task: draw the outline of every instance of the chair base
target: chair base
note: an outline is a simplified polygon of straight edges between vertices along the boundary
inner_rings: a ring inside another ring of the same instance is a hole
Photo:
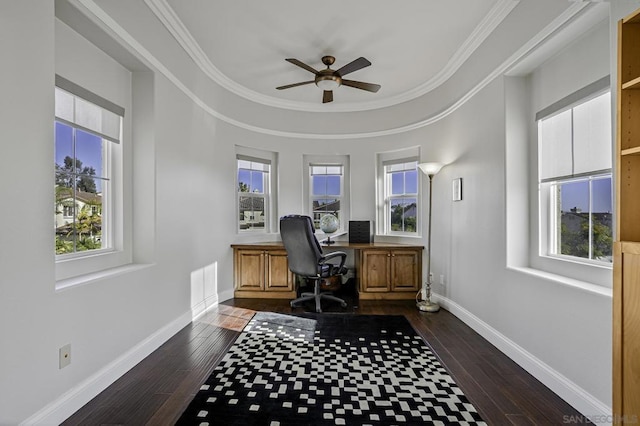
[[[330,294],[320,292],[320,280],[313,280],[315,281],[313,293],[307,292],[302,293],[300,297],[295,299],[290,302],[290,307],[295,307],[297,304],[312,300],[315,300],[316,312],[322,312],[321,305],[321,300],[328,300],[340,303],[342,307],[346,307],[348,305],[344,300]]]

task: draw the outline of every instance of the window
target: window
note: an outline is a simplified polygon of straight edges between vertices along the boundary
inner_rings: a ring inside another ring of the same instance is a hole
[[[606,264],[612,263],[612,245],[613,239],[612,216],[611,137],[611,92],[607,92],[581,101],[569,108],[542,118],[538,117],[539,157],[540,225],[540,255]]]
[[[123,109],[57,76],[56,84],[63,87],[55,87],[54,158],[55,164],[55,211],[54,216],[55,238],[55,253],[60,256],[114,248],[113,213],[112,163],[113,145],[119,144],[121,135],[121,121],[124,114]]]
[[[420,146],[415,146],[392,151],[376,153],[376,223],[377,233],[381,235],[389,235],[405,237],[418,237],[421,232],[421,227],[420,213],[421,209],[420,182],[420,173],[417,166],[420,158]]]
[[[331,214],[337,217],[341,224],[343,219],[342,215],[341,206],[343,195],[343,165],[321,164],[310,164],[310,197],[312,216],[315,229],[320,229],[320,221],[321,217],[327,214]]]
[[[345,231],[351,218],[350,203],[350,157],[346,155],[303,155],[303,173],[302,177],[303,183],[304,214],[312,217],[315,228],[319,234],[322,234],[319,223],[322,216],[333,213],[338,219],[339,225],[338,234]]]
[[[238,197],[237,201],[238,209],[238,229],[241,231],[265,231],[265,224],[269,223],[270,170],[271,166],[270,162],[266,160],[238,155],[237,158],[237,185]]]
[[[63,205],[63,214],[64,218],[73,218],[74,216],[75,206],[73,205],[64,205],[64,203],[62,203]]]
[[[383,163],[384,169],[384,191],[385,221],[387,233],[417,233],[418,203],[418,177],[417,160],[402,162],[392,161]]]

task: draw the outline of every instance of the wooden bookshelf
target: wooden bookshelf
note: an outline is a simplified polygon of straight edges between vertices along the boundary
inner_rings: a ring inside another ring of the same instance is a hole
[[[616,147],[617,158],[616,181],[616,200],[617,213],[616,240],[614,244],[613,295],[613,404],[614,424],[624,424],[640,417],[640,322],[640,251],[640,9],[618,22],[617,82]]]

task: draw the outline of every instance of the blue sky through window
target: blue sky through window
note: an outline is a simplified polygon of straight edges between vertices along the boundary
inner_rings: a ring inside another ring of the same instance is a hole
[[[312,175],[312,187],[313,195],[333,195],[337,196],[340,195],[340,175]]]
[[[103,174],[103,145],[104,141],[102,138],[91,133],[76,129],[75,132],[75,157],[82,162],[82,168],[89,167],[93,167],[95,171],[94,179],[98,193],[102,192],[102,178],[106,178]],[[66,157],[74,158],[74,129],[69,125],[59,122],[55,122],[55,163],[64,169],[64,161]],[[75,173],[79,173],[83,170],[76,170]]]
[[[95,171],[95,176],[103,176],[102,163],[103,165],[102,156],[103,151],[102,149],[103,139],[90,133],[85,132],[81,130],[76,130],[76,158],[82,162],[82,167],[92,167]]]
[[[612,212],[612,185],[611,178],[604,179],[597,179],[592,182],[593,206],[593,213]]]
[[[408,171],[396,172],[391,173],[391,191],[392,195],[409,194],[415,194],[418,192],[418,188],[417,170],[412,170]]]
[[[73,158],[73,130],[70,126],[57,122],[55,124],[55,161],[60,167],[64,167],[64,158],[68,156]]]
[[[249,170],[245,169],[239,169],[238,174],[238,182],[244,184],[248,187],[248,192],[257,193],[264,193],[264,180],[262,171]]]
[[[564,183],[561,186],[561,196],[562,204],[561,208],[563,212],[567,212],[574,208],[578,208],[582,212],[589,212],[589,181],[580,181]],[[611,178],[604,178],[602,179],[596,179],[592,181],[592,194],[593,198],[592,205],[592,213],[606,213],[612,211],[612,191]]]

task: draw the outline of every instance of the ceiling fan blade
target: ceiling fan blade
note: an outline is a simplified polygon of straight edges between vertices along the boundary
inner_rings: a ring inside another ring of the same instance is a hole
[[[313,83],[316,81],[312,80],[310,81],[308,81],[291,84],[283,86],[276,87],[277,90],[289,89],[290,88]]]
[[[377,84],[368,83],[364,82],[349,80],[342,79],[342,85],[348,86],[364,90],[375,93],[381,88],[381,86]]]
[[[319,72],[314,69],[308,65],[296,59],[292,58],[287,58],[285,60],[306,70],[312,73],[316,74]]]
[[[361,69],[371,65],[369,61],[363,57],[361,57],[345,65],[336,71],[342,76],[347,74]]]
[[[325,90],[323,93],[323,103],[328,103],[333,101],[333,92],[329,90]]]

